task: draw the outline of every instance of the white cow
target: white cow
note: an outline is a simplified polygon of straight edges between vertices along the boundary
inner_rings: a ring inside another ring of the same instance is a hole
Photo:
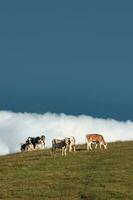
[[[74,137],[72,135],[69,139],[70,141],[69,147],[69,151],[70,153],[73,149],[74,153],[76,150],[76,141]]]

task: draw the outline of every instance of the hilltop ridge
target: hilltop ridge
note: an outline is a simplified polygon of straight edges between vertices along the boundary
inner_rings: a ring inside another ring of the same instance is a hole
[[[11,200],[23,199],[26,200],[33,199],[37,200],[46,199],[76,200],[80,199],[97,200],[112,200],[116,199],[123,200],[133,200],[133,169],[132,167],[133,161],[132,157],[133,153],[133,141],[128,142],[122,142],[108,143],[108,150],[102,150],[98,149],[91,152],[87,152],[85,144],[77,146],[77,152],[68,153],[66,157],[62,157],[59,149],[54,156],[51,152],[51,149],[21,153],[11,154],[13,155],[0,156],[0,199]]]

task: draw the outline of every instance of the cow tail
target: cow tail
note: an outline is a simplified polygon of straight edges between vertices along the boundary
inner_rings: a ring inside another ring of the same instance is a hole
[[[102,139],[105,146],[106,144],[106,143],[103,136],[102,135]]]

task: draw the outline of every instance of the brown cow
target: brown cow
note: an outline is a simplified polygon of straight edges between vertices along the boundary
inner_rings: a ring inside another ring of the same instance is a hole
[[[100,146],[100,150],[103,144],[104,149],[107,149],[107,143],[105,141],[103,136],[98,134],[88,134],[86,135],[87,143],[87,150],[90,150],[88,149],[92,150],[91,144],[93,143],[96,144],[95,148],[96,150],[98,143]]]

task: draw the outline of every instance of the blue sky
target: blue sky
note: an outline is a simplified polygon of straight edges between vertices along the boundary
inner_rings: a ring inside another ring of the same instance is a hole
[[[133,5],[132,1],[77,1],[79,0],[71,1],[30,1],[1,1],[0,4],[0,94],[0,110],[11,110],[17,112],[35,112],[39,113],[50,112],[62,113],[78,115],[83,114],[91,115],[95,117],[112,118],[122,120],[133,119],[133,92],[132,88],[133,60]]]

